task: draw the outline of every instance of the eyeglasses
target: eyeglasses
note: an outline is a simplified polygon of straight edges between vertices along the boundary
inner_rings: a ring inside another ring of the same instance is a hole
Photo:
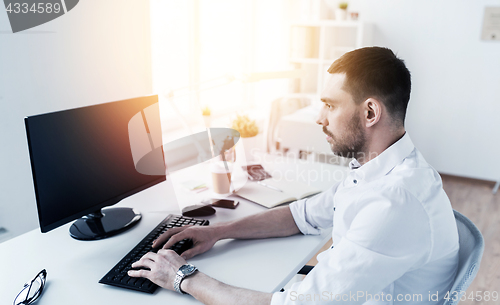
[[[26,305],[31,304],[40,297],[43,291],[45,285],[46,279],[46,275],[47,273],[45,269],[44,269],[38,273],[33,280],[24,284],[24,288],[21,291],[16,297],[13,304],[16,305]]]

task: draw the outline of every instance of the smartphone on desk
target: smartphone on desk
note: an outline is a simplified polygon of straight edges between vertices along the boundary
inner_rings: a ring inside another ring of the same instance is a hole
[[[223,208],[234,209],[238,206],[239,202],[238,200],[224,199],[211,199],[206,201],[204,201],[211,204],[212,206],[217,207]]]
[[[263,167],[263,166],[259,164],[257,164],[253,165],[244,166],[241,168],[247,172],[248,176],[251,181],[261,181],[272,177]]]

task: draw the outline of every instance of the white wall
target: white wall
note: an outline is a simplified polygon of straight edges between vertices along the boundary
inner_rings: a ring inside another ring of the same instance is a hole
[[[26,116],[150,94],[152,90],[151,71],[150,42],[149,1],[139,0],[81,0],[76,7],[63,16],[41,26],[12,35],[5,10],[0,9],[0,167],[0,227],[6,227],[11,233],[12,237],[38,227],[38,221],[23,119]]]
[[[67,14],[48,23],[24,32],[11,34],[6,12],[0,9],[0,223],[16,235],[37,227],[38,223],[23,121],[25,116],[143,95],[151,93],[150,37],[148,0],[87,0],[81,2]],[[500,43],[484,42],[479,40],[484,6],[489,5],[500,6],[500,1],[486,0],[471,1],[463,0],[350,0],[350,10],[359,11],[361,19],[375,23],[374,44],[391,47],[406,61],[413,78],[413,89],[406,126],[415,143],[432,165],[440,172],[492,180],[500,179],[500,122],[496,117],[500,110]]]
[[[407,120],[407,129],[415,144],[429,161],[439,172],[496,181],[500,178],[500,122],[498,118],[500,111],[500,42],[485,42],[480,40],[482,21],[485,6],[500,6],[500,1],[486,0],[471,1],[467,0],[353,0],[349,2],[349,10],[360,12],[360,19],[375,23],[374,44],[391,48],[405,61],[412,74],[413,87]]]

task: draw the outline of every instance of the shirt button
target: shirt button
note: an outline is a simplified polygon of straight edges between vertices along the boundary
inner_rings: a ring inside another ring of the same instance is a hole
[[[356,179],[352,181],[354,182],[352,183],[357,184],[358,181]]]

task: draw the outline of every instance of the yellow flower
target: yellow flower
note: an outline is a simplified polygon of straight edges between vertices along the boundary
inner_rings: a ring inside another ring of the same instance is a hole
[[[256,123],[255,120],[251,120],[247,115],[237,115],[236,119],[232,121],[231,126],[231,128],[237,130],[240,134],[242,138],[246,138],[255,136],[257,135],[259,131]]]
[[[211,115],[211,111],[209,107],[207,106],[205,106],[202,110],[202,115],[205,116],[209,116]]]

